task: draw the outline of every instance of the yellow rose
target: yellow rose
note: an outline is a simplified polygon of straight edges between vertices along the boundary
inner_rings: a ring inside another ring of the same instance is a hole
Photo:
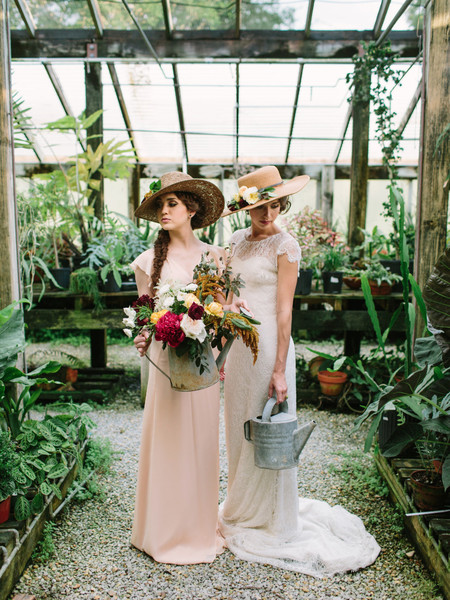
[[[151,315],[150,319],[151,323],[156,324],[163,315],[169,311],[166,309],[164,309],[157,312],[155,312]]]
[[[218,302],[211,302],[211,303],[205,306],[205,311],[209,314],[210,314],[219,318],[222,318],[224,315],[223,306]]]
[[[187,308],[191,308],[190,307],[194,302],[198,304],[200,304],[200,302],[196,295],[192,293],[188,293],[184,299],[184,303]]]

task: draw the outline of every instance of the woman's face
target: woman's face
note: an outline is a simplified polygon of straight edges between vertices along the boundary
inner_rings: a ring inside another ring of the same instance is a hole
[[[259,207],[249,210],[250,215],[253,227],[257,227],[259,229],[266,230],[264,229],[270,230],[277,217],[279,216],[281,207],[279,201],[275,199],[275,201],[267,203]]]
[[[189,210],[183,202],[179,199],[175,193],[168,193],[161,195],[158,201],[158,221],[162,228],[167,231],[180,229],[189,224],[190,227],[191,218],[194,216],[195,212]]]

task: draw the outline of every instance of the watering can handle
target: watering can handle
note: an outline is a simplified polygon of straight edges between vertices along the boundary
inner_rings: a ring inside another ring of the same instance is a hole
[[[271,422],[271,414],[274,407],[276,403],[277,399],[276,392],[272,397],[268,399],[264,407],[262,417],[262,422]],[[288,407],[287,400],[279,404],[279,408],[280,412],[288,413]]]

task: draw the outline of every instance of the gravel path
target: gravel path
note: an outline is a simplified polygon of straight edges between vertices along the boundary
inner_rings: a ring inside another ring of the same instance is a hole
[[[403,532],[399,516],[385,497],[370,456],[361,453],[363,433],[351,434],[354,416],[305,407],[299,411],[299,422],[315,419],[317,426],[302,454],[299,466],[299,494],[341,505],[360,516],[383,549],[375,564],[361,571],[318,580],[308,576],[241,561],[226,551],[211,564],[180,566],[159,564],[130,546],[130,540],[142,412],[139,403],[138,384],[135,380],[108,406],[94,410],[92,416],[97,425],[92,435],[111,439],[117,452],[112,471],[103,481],[104,496],[80,503],[72,503],[62,514],[53,533],[56,555],[46,563],[34,562],[24,573],[13,593],[34,594],[38,600],[86,599],[93,600],[176,600],[272,600],[276,599],[329,600],[443,600],[434,582]],[[220,500],[224,498],[226,487],[226,461],[222,421],[221,436],[221,481]]]

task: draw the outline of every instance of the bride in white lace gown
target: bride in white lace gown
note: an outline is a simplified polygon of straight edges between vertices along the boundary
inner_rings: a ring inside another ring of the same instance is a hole
[[[278,403],[287,398],[290,413],[296,415],[295,355],[293,342],[290,336],[292,304],[300,259],[300,249],[295,239],[275,226],[275,219],[287,203],[285,196],[301,189],[309,179],[305,175],[283,184],[276,167],[265,167],[239,179],[241,197],[232,202],[230,213],[248,208],[252,222],[250,229],[235,231],[230,241],[232,272],[240,273],[245,283],[243,295],[254,315],[262,323],[258,327],[260,337],[258,358],[255,365],[243,344],[236,340],[229,353],[225,370],[225,415],[227,452],[229,465],[227,498],[220,508],[219,524],[228,548],[240,559],[268,564],[318,577],[363,568],[375,560],[380,550],[376,541],[366,530],[361,520],[340,506],[333,507],[322,501],[298,498],[296,468],[277,471],[258,468],[254,464],[254,446],[244,438],[243,423],[261,414],[268,396],[276,392]],[[258,189],[255,204],[246,205],[249,194],[254,193]],[[314,434],[308,443],[314,443]]]

